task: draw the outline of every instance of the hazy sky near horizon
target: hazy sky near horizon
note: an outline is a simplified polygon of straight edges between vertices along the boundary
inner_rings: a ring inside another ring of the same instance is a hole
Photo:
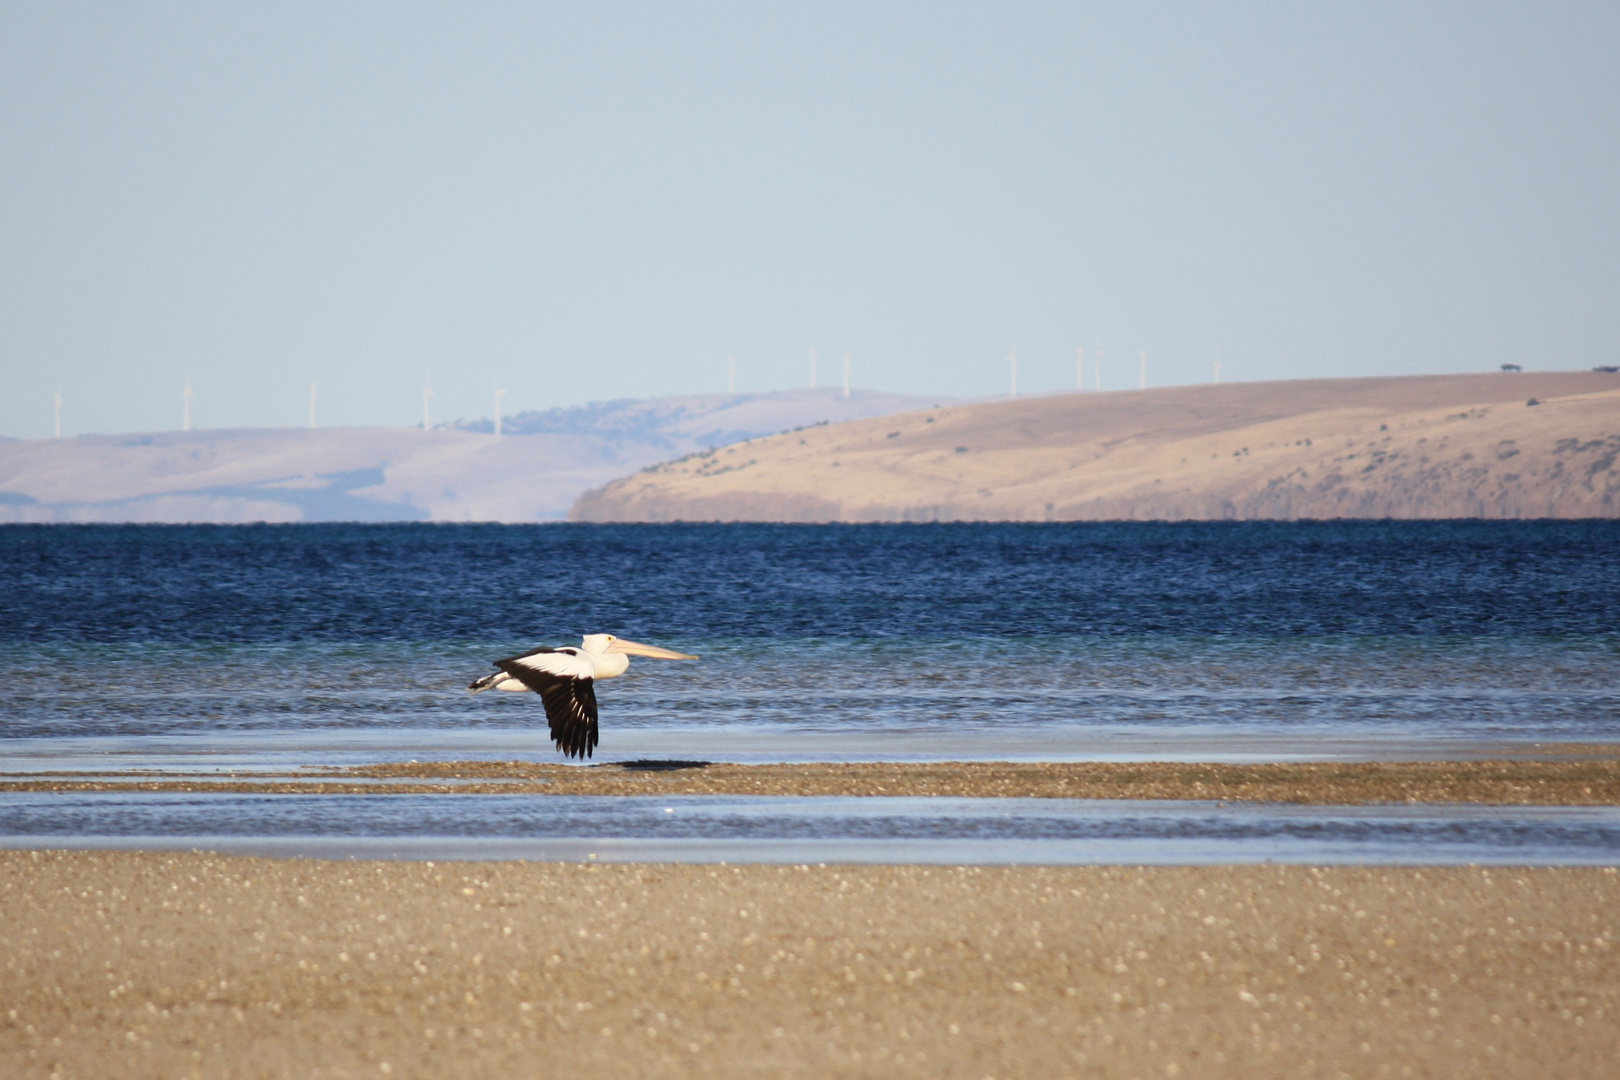
[[[435,386],[434,419],[488,415],[496,386],[509,412],[615,397],[723,391],[732,354],[740,392],[806,385],[809,349],[819,349],[822,385],[836,381],[847,349],[858,386],[945,396],[1005,394],[1015,344],[1023,393],[1073,389],[1076,347],[1102,348],[1104,389],[1136,386],[1138,350],[1147,349],[1149,385],[1208,381],[1218,356],[1229,379],[1588,367],[1620,360],[1620,5],[1398,2],[1329,4],[912,4],[716,5],[11,3],[0,7],[0,435],[46,437],[59,390],[65,434],[178,428],[188,376],[196,427],[303,425],[312,381],[323,426],[419,423],[424,374]]]

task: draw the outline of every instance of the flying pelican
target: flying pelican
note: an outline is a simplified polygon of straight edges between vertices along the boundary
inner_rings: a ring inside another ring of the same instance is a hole
[[[598,711],[593,681],[617,677],[627,672],[631,656],[679,660],[696,660],[697,656],[628,641],[609,634],[584,634],[581,647],[539,648],[518,656],[494,661],[498,671],[469,683],[468,690],[474,694],[491,688],[514,692],[533,691],[541,695],[554,743],[567,757],[589,757],[598,742]]]

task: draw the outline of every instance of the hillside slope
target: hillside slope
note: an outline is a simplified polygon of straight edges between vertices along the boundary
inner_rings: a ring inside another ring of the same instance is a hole
[[[517,416],[499,439],[469,429],[264,429],[214,430],[0,442],[0,522],[185,522],[433,520],[526,522],[562,519],[580,492],[656,460],[800,425],[893,413],[928,403],[924,399],[869,391],[799,390],[760,394],[716,395],[616,401]]]
[[[1620,451],[1620,376],[1596,372],[1281,381],[1082,394],[960,405],[779,435],[653,467],[583,495],[570,516],[585,521],[745,520],[821,522],[842,521],[1567,517],[1612,517],[1620,513],[1616,456]]]

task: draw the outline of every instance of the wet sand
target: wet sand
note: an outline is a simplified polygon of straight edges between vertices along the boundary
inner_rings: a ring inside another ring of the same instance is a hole
[[[587,766],[515,761],[411,762],[342,769],[309,769],[296,774],[171,778],[133,772],[78,779],[70,774],[0,776],[0,790],[115,791],[244,791],[319,794],[398,792],[411,794],[700,795],[1026,797],[1255,801],[1324,805],[1361,805],[1379,803],[1472,803],[1506,805],[1620,805],[1620,759],[1607,747],[1578,749],[1584,757],[1541,760],[1236,764],[1180,763],[884,763],[753,765],[666,761]]]
[[[145,853],[0,851],[0,1075],[21,1077],[862,1076],[964,1077],[1603,1076],[1620,1060],[1620,873],[1606,869],[843,867],[324,862]]]

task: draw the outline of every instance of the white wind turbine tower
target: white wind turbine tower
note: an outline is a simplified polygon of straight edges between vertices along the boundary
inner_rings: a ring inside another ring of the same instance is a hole
[[[818,351],[814,348],[809,349],[809,371],[810,377],[809,386],[813,389],[817,388],[817,381]]]
[[[424,383],[422,399],[422,430],[427,431],[431,430],[430,415],[430,400],[435,393],[431,386],[429,374],[424,373]]]
[[[54,394],[54,437],[59,440],[62,436],[61,418],[62,408],[62,393],[59,391]]]
[[[842,392],[845,399],[849,399],[851,390],[850,385],[851,355],[847,349],[843,357],[843,381]]]
[[[1017,397],[1017,365],[1016,342],[1006,358],[1010,369],[1010,382],[1009,397]]]
[[[1102,349],[1099,346],[1095,351],[1094,365],[1095,385],[1095,390],[1100,392],[1102,388],[1101,379],[1101,366],[1104,354]]]
[[[733,354],[728,354],[728,374],[727,391],[728,395],[735,394],[735,386],[736,364],[735,358]]]
[[[308,425],[311,430],[317,427],[317,413],[318,383],[313,381],[309,385],[309,406]]]
[[[494,437],[499,438],[502,433],[501,404],[502,398],[507,391],[504,389],[496,389],[494,392],[494,422],[493,429]]]
[[[1084,365],[1083,363],[1084,351],[1083,347],[1076,347],[1076,391],[1084,391]]]
[[[1219,385],[1222,371],[1222,363],[1219,357],[1219,352],[1213,363],[1213,381]]]
[[[188,433],[191,429],[191,405],[193,394],[191,383],[188,375],[182,390],[183,406],[183,417],[182,430]]]
[[[1139,354],[1140,365],[1139,370],[1139,388],[1146,390],[1146,374],[1147,352],[1144,348]]]

